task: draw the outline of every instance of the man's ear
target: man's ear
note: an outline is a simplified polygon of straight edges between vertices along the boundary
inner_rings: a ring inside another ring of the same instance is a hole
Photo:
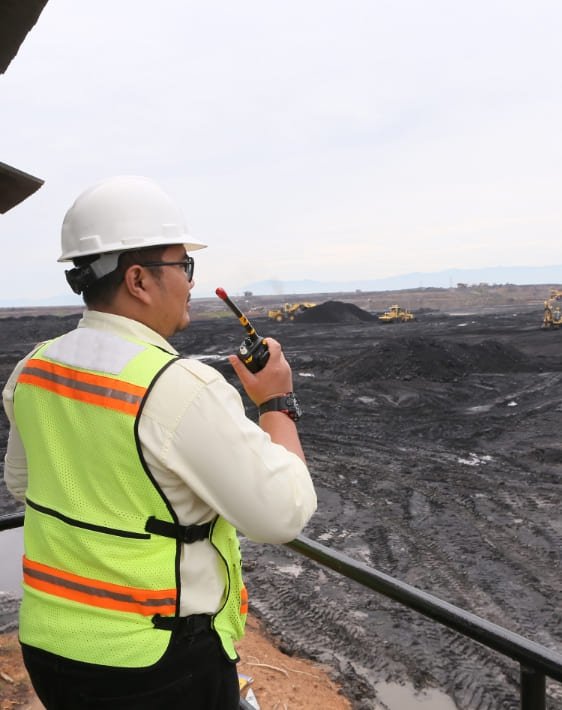
[[[123,278],[124,286],[130,296],[144,303],[150,303],[151,299],[150,293],[151,277],[146,269],[139,265],[131,265],[126,271]]]

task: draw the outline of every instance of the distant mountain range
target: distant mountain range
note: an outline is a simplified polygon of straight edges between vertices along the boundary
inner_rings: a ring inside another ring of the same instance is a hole
[[[359,290],[369,292],[414,289],[431,287],[440,288],[454,288],[460,283],[470,285],[482,283],[493,284],[512,284],[516,285],[547,284],[555,285],[562,284],[562,265],[535,267],[518,266],[508,267],[491,267],[476,269],[452,269],[429,273],[417,272],[377,279],[329,282],[312,280],[288,281],[276,281],[266,280],[248,284],[244,290],[250,291],[256,295],[270,295],[345,292],[353,292]]]
[[[536,267],[519,266],[507,267],[492,267],[476,269],[452,269],[435,272],[416,272],[377,279],[341,281],[321,281],[315,280],[283,281],[265,280],[248,284],[240,290],[251,292],[255,295],[305,294],[354,292],[359,291],[372,292],[427,288],[454,288],[459,284],[474,285],[479,283],[524,285],[537,284],[548,284],[562,287],[562,265]],[[81,298],[71,293],[65,293],[38,300],[24,299],[0,299],[0,308],[22,307],[82,306]],[[206,293],[198,289],[196,298],[205,298],[214,296],[214,291]]]

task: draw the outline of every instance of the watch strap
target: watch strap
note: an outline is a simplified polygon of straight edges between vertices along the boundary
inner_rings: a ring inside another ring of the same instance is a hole
[[[300,417],[301,412],[293,393],[291,392],[280,396],[272,398],[261,404],[258,408],[259,415],[269,412],[276,411],[282,412],[294,421],[297,421]]]

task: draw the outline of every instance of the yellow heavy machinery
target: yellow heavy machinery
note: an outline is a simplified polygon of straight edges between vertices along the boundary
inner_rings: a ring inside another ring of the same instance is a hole
[[[304,302],[298,303],[285,303],[281,308],[268,310],[268,316],[269,318],[278,322],[282,322],[288,320],[292,321],[299,314],[317,305],[316,303]]]
[[[562,324],[562,290],[556,289],[551,289],[550,297],[544,302],[544,311],[542,329],[558,329]]]
[[[400,306],[395,304],[395,305],[390,306],[390,308],[378,317],[383,323],[387,323],[406,322],[414,320],[414,315],[409,311],[400,307]]]

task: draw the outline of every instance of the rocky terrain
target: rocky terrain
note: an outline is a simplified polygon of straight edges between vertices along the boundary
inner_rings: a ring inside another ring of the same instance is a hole
[[[305,412],[299,427],[319,496],[319,508],[304,534],[351,557],[553,649],[562,651],[561,601],[562,597],[560,487],[562,472],[561,414],[562,410],[562,330],[542,331],[542,309],[535,302],[436,310],[419,308],[414,323],[382,324],[364,305],[327,300],[290,323],[274,323],[258,313],[253,322],[259,332],[279,339],[293,367],[295,386]],[[355,708],[375,708],[378,683],[410,681],[416,688],[440,688],[460,710],[514,710],[519,707],[518,665],[304,558],[287,547],[259,546],[243,539],[251,606],[287,647],[335,667]],[[224,355],[236,349],[244,334],[234,317],[200,317],[194,309],[194,321],[187,331],[174,337],[174,345],[186,356],[204,357],[236,385]],[[0,379],[4,380],[14,364],[35,342],[72,328],[79,316],[11,316],[0,319]],[[562,708],[562,685],[548,683],[548,709]],[[0,489],[0,515],[18,510],[4,489]],[[7,425],[3,416],[0,421],[0,457],[5,446]]]

